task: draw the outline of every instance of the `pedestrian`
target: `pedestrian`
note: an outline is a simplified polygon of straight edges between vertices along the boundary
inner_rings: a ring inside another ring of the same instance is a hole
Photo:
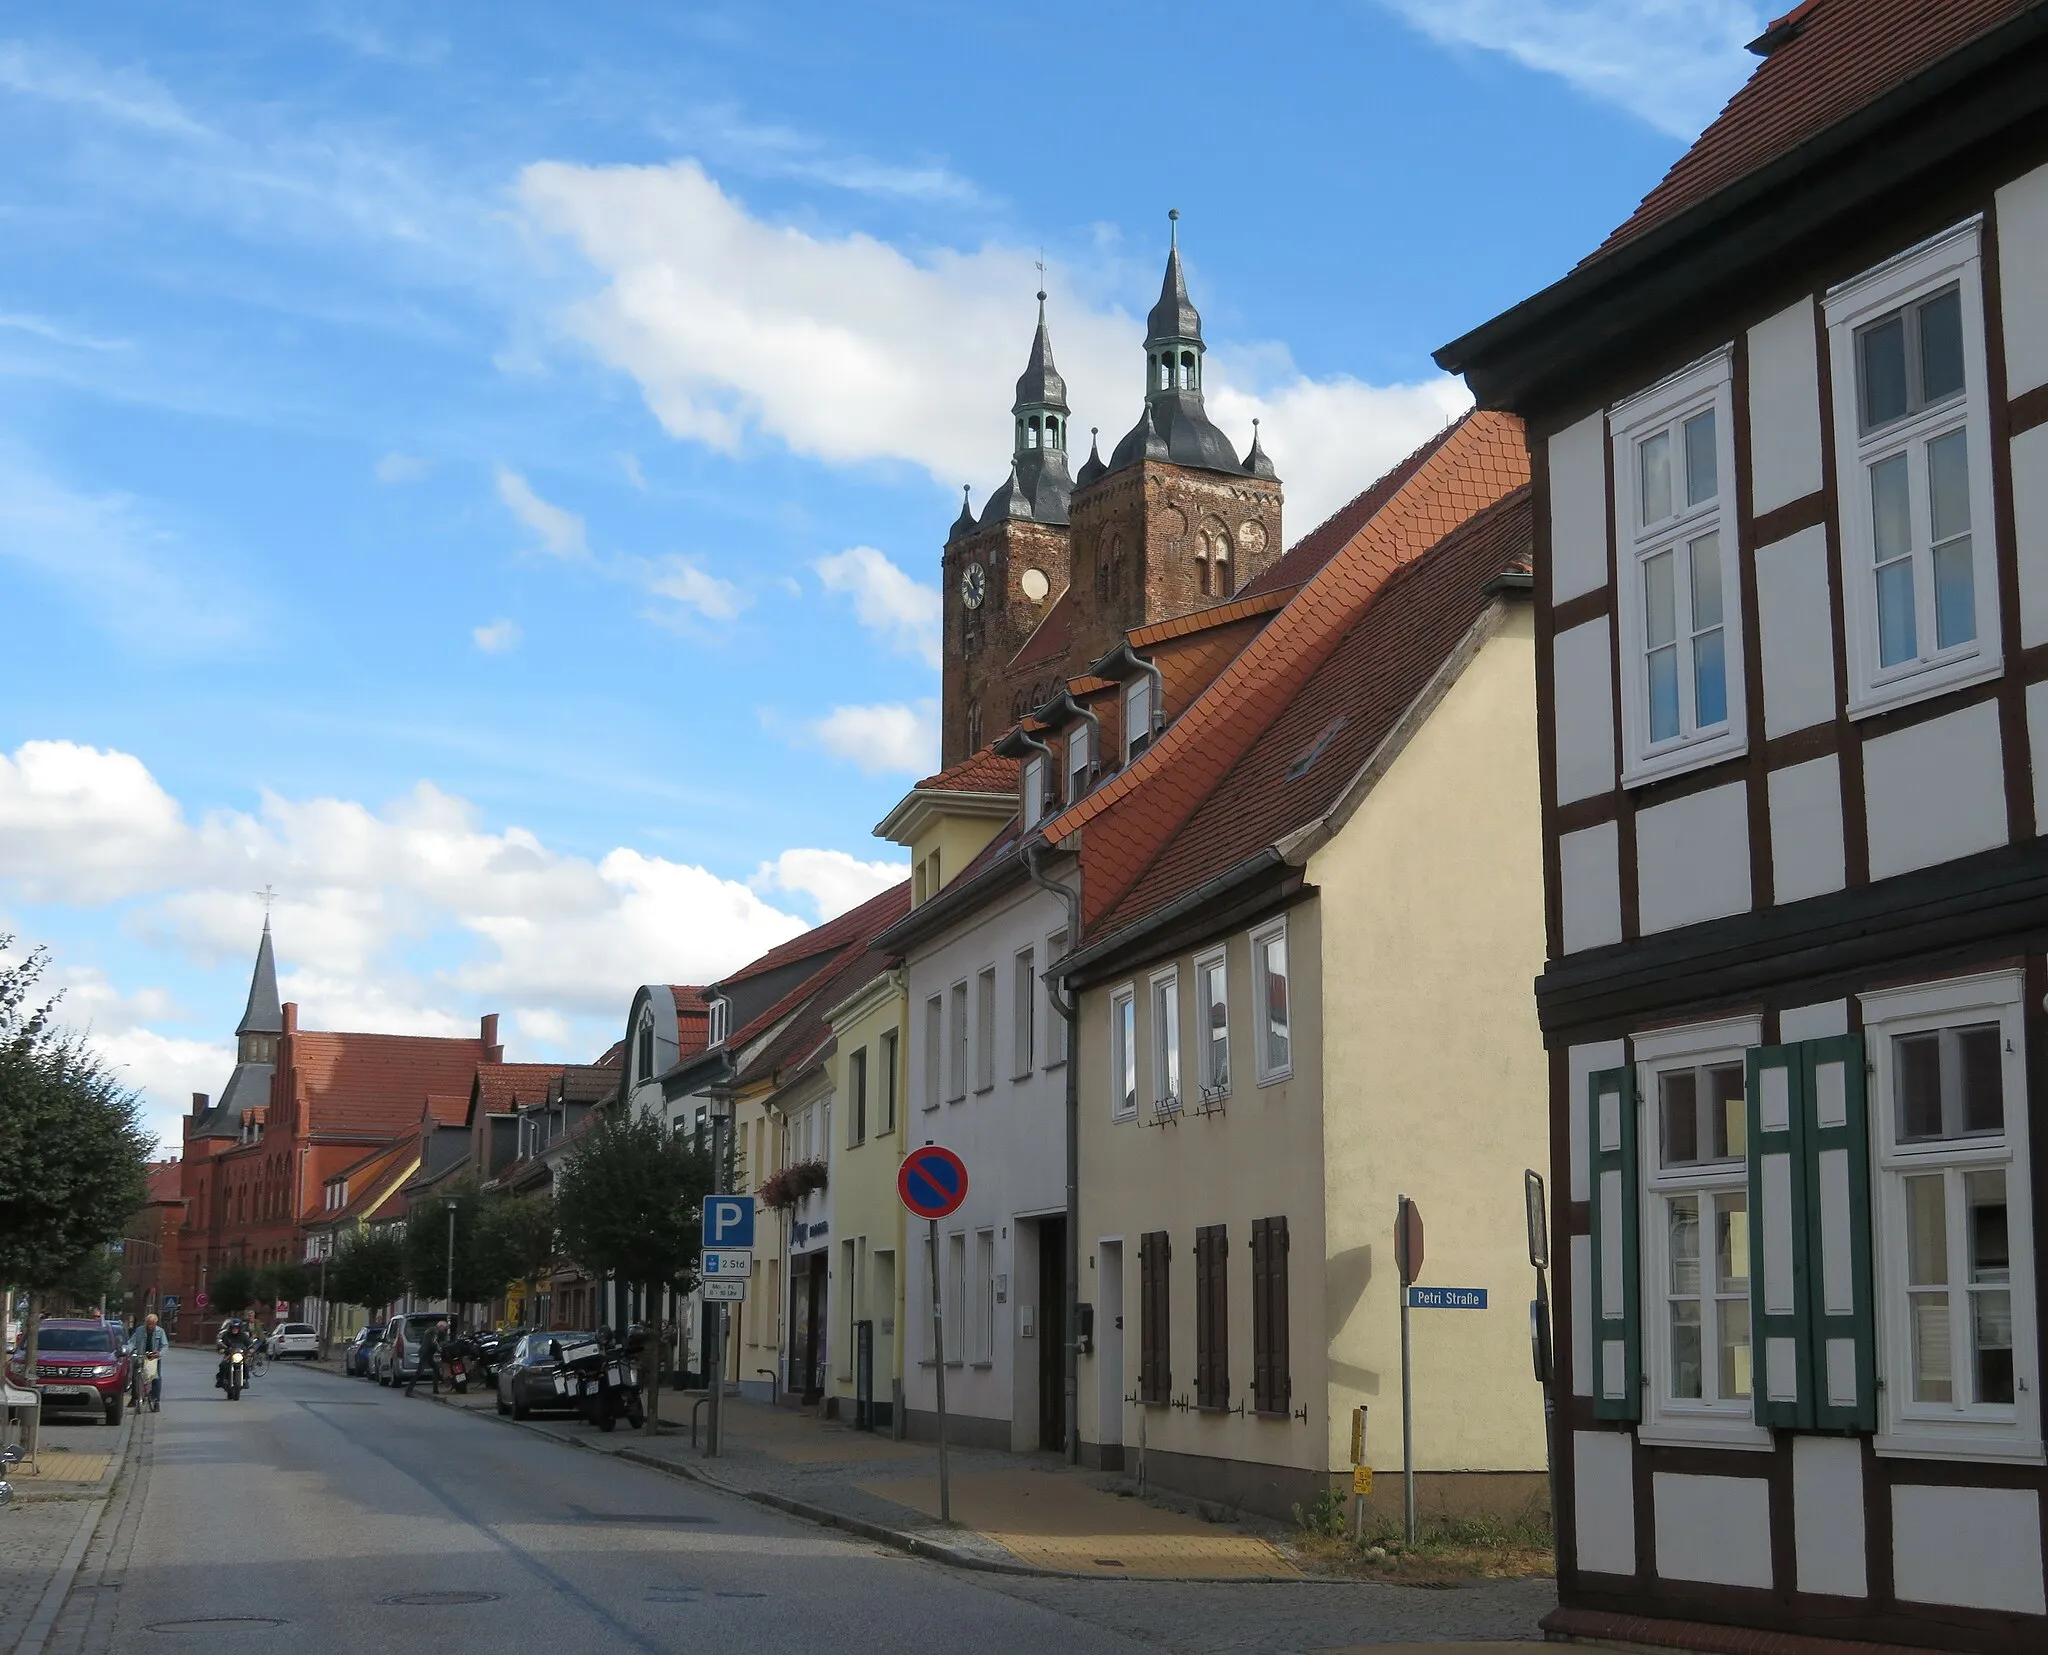
[[[131,1340],[131,1349],[135,1357],[136,1399],[138,1406],[146,1400],[151,1412],[160,1411],[161,1383],[160,1358],[169,1345],[168,1334],[161,1328],[156,1312],[150,1312]]]
[[[404,1393],[409,1397],[414,1394],[419,1379],[423,1374],[429,1377],[432,1394],[438,1396],[440,1371],[439,1359],[440,1347],[445,1338],[446,1323],[442,1320],[426,1331],[421,1338],[418,1360]]]

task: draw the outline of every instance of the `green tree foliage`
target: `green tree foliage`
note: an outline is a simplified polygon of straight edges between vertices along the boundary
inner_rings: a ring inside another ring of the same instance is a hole
[[[407,1276],[416,1294],[436,1299],[446,1293],[449,1277],[450,1247],[449,1201],[455,1202],[453,1257],[454,1302],[457,1307],[485,1302],[499,1295],[510,1278],[497,1237],[485,1220],[486,1203],[474,1179],[442,1186],[414,1198],[404,1232]]]
[[[272,1264],[269,1273],[268,1290],[273,1300],[283,1300],[293,1304],[304,1301],[313,1290],[313,1275],[304,1263],[294,1260],[287,1260]]]
[[[405,1238],[400,1231],[359,1228],[343,1234],[328,1265],[328,1295],[335,1302],[358,1305],[368,1311],[378,1311],[400,1297],[407,1285]]]
[[[561,1260],[556,1207],[552,1195],[542,1193],[501,1197],[487,1203],[485,1223],[504,1279],[522,1281],[530,1317],[540,1278],[551,1273]]]
[[[213,1270],[207,1277],[208,1311],[223,1319],[242,1316],[260,1295],[261,1287],[256,1268],[237,1260]]]
[[[628,1110],[603,1110],[556,1176],[555,1203],[562,1250],[586,1269],[643,1287],[652,1317],[666,1287],[687,1293],[696,1286],[695,1268],[701,1249],[702,1203],[714,1187],[714,1164],[708,1147],[670,1131],[663,1120]],[[647,1360],[655,1381],[646,1415],[646,1430],[658,1430],[659,1327]]]
[[[140,1124],[137,1098],[84,1042],[54,1025],[55,998],[37,1003],[36,986],[49,964],[46,949],[13,955],[14,937],[0,933],[0,1285],[29,1289],[28,1360],[33,1364],[41,1299],[105,1256],[105,1244],[120,1237],[146,1198],[146,1169],[153,1142]]]

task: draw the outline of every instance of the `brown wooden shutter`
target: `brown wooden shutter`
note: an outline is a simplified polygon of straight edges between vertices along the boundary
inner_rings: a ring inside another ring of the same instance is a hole
[[[1141,1400],[1154,1405],[1169,1401],[1171,1388],[1169,1299],[1169,1244],[1167,1231],[1146,1232],[1141,1239]]]
[[[1253,1225],[1254,1408],[1259,1413],[1280,1414],[1288,1411],[1291,1400],[1291,1378],[1289,1367],[1288,1274],[1288,1234],[1285,1216],[1256,1219]]]
[[[1228,1407],[1227,1316],[1228,1243],[1225,1225],[1199,1227],[1196,1234],[1197,1378],[1197,1406],[1220,1409]]]

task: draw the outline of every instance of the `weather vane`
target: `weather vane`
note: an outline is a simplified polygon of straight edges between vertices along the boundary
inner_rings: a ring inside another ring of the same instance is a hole
[[[267,883],[265,887],[254,893],[263,902],[266,918],[269,916],[276,894],[273,888]]]

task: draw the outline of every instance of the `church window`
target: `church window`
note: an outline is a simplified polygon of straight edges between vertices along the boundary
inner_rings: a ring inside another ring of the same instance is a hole
[[[1180,387],[1191,389],[1195,387],[1195,355],[1191,352],[1182,352],[1180,359]]]

